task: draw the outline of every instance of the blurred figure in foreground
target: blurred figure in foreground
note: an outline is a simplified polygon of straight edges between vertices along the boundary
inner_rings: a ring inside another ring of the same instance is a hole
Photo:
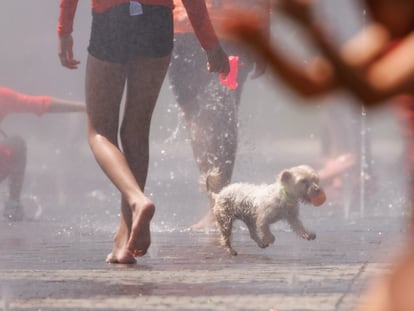
[[[92,26],[88,50],[85,85],[88,120],[88,140],[93,153],[102,170],[121,193],[121,213],[119,226],[115,236],[112,251],[107,255],[106,262],[113,263],[131,264],[136,262],[135,257],[145,255],[151,243],[150,223],[155,212],[155,204],[144,194],[149,162],[149,139],[152,116],[159,93],[170,63],[173,44],[173,0],[118,0],[110,1],[92,0]],[[182,0],[200,43],[206,52],[210,72],[229,73],[228,57],[219,43],[211,24],[204,1]],[[61,0],[58,29],[59,43],[59,56],[62,65],[70,69],[76,69],[80,62],[74,58],[72,31],[78,0]],[[125,88],[126,92],[124,112],[120,123],[121,102]]]
[[[236,9],[248,9],[261,19],[260,25],[256,25],[266,37],[269,32],[269,0],[207,0],[206,2],[211,20],[219,36],[221,44],[228,55],[239,57],[239,64],[237,81],[238,85],[236,89],[229,89],[221,84],[218,77],[209,73],[205,65],[205,57],[201,47],[197,44],[197,39],[181,1],[175,0],[174,19],[175,40],[172,60],[169,72],[169,79],[178,103],[183,113],[185,125],[188,130],[194,157],[201,174],[206,174],[211,168],[218,168],[221,173],[221,180],[214,192],[219,192],[222,188],[230,183],[235,162],[238,139],[238,113],[241,95],[244,85],[249,73],[254,69],[251,79],[259,78],[265,72],[265,66],[261,59],[254,58],[247,48],[220,32],[220,25],[225,16]],[[197,230],[214,226],[215,221],[212,211],[212,198],[209,198],[209,207],[206,215],[190,228]]]
[[[390,273],[379,279],[369,290],[358,309],[360,311],[414,311],[414,215],[413,210],[414,192],[414,87],[414,7],[411,0],[363,0],[372,16],[372,22],[346,46],[340,49],[334,45],[324,24],[318,23],[312,18],[311,12],[313,0],[284,0],[278,2],[280,11],[303,26],[313,40],[323,53],[324,57],[317,60],[309,67],[302,68],[282,55],[274,41],[271,45],[251,28],[249,24],[240,19],[232,19],[228,24],[230,32],[251,46],[268,61],[275,73],[304,96],[312,96],[326,93],[343,86],[359,98],[366,107],[374,107],[391,98],[393,104],[399,112],[402,119],[402,128],[406,138],[406,163],[411,179],[409,193],[410,218],[407,242],[400,257],[394,263]]]
[[[0,130],[2,137],[0,141],[0,183],[7,179],[9,182],[9,195],[4,207],[3,216],[11,221],[21,221],[24,217],[24,208],[20,202],[26,166],[26,159],[27,153],[25,140],[19,136],[9,136],[2,130]],[[32,96],[16,92],[10,89],[0,87],[0,122],[7,116],[11,114],[35,114],[40,116],[46,113],[81,112],[85,111],[85,106],[83,103],[56,98],[48,96]]]

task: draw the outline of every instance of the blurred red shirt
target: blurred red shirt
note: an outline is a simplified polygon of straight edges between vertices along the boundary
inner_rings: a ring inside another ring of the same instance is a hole
[[[0,87],[0,122],[8,115],[14,113],[32,113],[40,116],[47,111],[48,111],[51,103],[51,96],[32,96],[19,93],[14,91],[10,89]]]

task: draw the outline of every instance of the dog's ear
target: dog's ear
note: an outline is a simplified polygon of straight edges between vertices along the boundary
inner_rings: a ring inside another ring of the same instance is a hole
[[[282,183],[286,183],[290,181],[292,178],[292,174],[289,170],[285,170],[281,172],[280,179]]]

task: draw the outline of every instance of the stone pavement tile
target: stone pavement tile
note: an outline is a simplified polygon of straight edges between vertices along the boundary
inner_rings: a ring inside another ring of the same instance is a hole
[[[336,310],[344,295],[361,269],[360,265],[354,264],[321,266],[284,264],[282,265],[258,265],[246,270],[241,270],[239,265],[218,270],[208,271],[204,269],[196,269],[154,270],[148,271],[129,269],[64,270],[0,270],[0,284],[3,284],[2,304],[11,310],[80,310],[84,309],[107,310],[268,310],[272,307],[277,307],[279,311],[309,310]]]
[[[277,243],[265,250],[259,249],[249,237],[246,230],[235,231],[234,244],[240,255],[235,258],[228,256],[218,244],[217,233],[165,232],[154,233],[152,246],[149,253],[132,266],[108,265],[103,260],[112,243],[112,232],[85,234],[82,228],[68,227],[66,223],[45,222],[27,223],[10,226],[0,226],[0,309],[7,310],[169,310],[202,310],[238,310],[267,311],[274,306],[279,311],[350,311],[358,299],[358,295],[372,274],[380,271],[387,260],[378,255],[379,247],[389,249],[386,241],[394,241],[399,235],[399,226],[389,223],[385,228],[379,219],[365,218],[363,222],[345,224],[339,219],[315,218],[307,220],[317,229],[318,239],[312,242],[302,240],[282,228],[275,228]]]

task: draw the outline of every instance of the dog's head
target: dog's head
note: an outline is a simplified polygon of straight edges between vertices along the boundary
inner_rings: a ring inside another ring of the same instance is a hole
[[[282,171],[279,177],[283,190],[286,196],[292,200],[295,200],[306,204],[310,204],[317,206],[321,205],[326,201],[325,192],[319,184],[319,175],[314,169],[307,165],[301,165]]]

